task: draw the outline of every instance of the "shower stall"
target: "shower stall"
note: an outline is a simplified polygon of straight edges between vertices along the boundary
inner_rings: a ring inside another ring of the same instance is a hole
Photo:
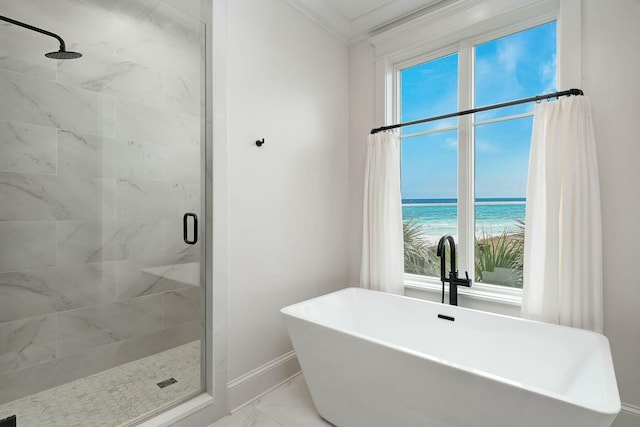
[[[159,0],[0,0],[0,49],[0,420],[16,418],[17,425],[116,425],[137,423],[204,392],[205,386],[205,258],[207,234],[205,225],[206,163],[205,88],[205,24]]]

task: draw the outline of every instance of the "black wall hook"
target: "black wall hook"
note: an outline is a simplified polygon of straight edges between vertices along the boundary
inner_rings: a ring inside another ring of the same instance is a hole
[[[256,140],[256,146],[261,147],[264,143],[265,141],[263,137],[261,140]]]

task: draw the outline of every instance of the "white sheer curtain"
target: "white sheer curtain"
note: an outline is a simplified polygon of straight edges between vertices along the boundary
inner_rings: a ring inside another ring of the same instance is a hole
[[[602,332],[603,326],[602,273],[602,238],[599,182],[595,142],[589,100],[583,96],[573,96],[535,106],[528,181],[527,198],[522,315],[527,318]]]
[[[397,134],[384,132],[370,135],[368,139],[366,164],[363,221],[363,241],[360,286],[365,288],[397,294],[403,294],[404,252],[400,180],[400,141]]]

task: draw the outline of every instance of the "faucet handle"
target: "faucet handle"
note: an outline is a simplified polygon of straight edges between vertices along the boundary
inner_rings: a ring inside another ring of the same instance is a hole
[[[468,271],[465,271],[465,275],[467,284],[466,286],[471,287],[472,280],[469,278]]]

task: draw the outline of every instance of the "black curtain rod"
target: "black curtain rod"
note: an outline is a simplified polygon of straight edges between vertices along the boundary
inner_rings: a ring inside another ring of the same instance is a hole
[[[375,134],[381,132],[418,124],[455,117],[506,107],[525,103],[536,102],[552,98],[558,98],[562,96],[569,96],[573,95],[578,96],[584,95],[582,90],[573,88],[569,90],[531,97],[498,104],[491,105],[463,111],[437,116],[403,123],[375,128],[371,130],[371,134]]]

